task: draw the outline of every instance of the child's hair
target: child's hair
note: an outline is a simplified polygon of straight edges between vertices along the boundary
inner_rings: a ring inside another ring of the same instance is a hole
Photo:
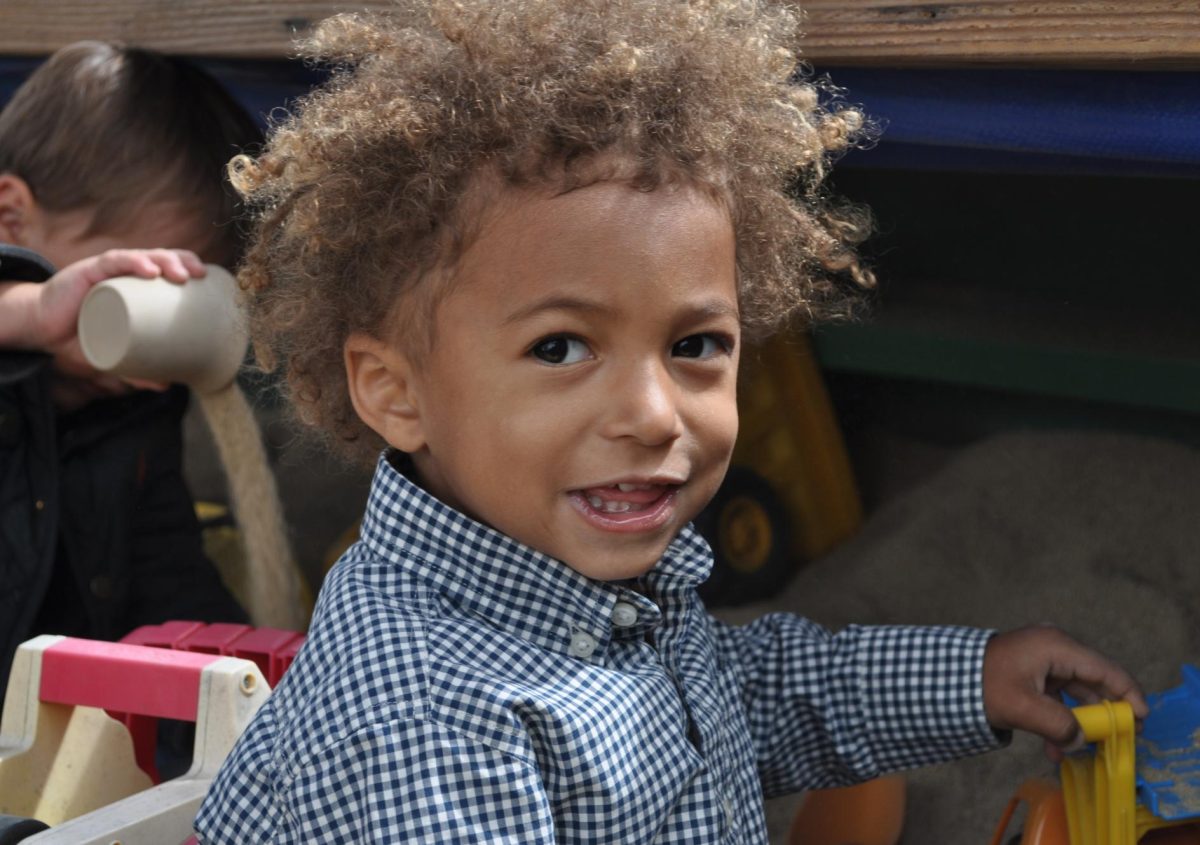
[[[225,165],[231,156],[261,142],[261,134],[253,120],[210,75],[184,59],[103,42],[83,41],[61,48],[30,75],[0,114],[0,170],[23,178],[41,208],[57,213],[86,209],[95,210],[87,234],[120,234],[146,204],[173,200],[194,211],[198,231],[213,227],[211,250],[216,259],[231,264],[240,257],[243,234],[238,224],[239,199],[225,181]]]
[[[420,279],[453,278],[453,262],[470,241],[471,215],[464,202],[482,182],[565,190],[617,175],[644,191],[668,181],[695,185],[728,207],[735,230],[740,309],[748,333],[762,333],[797,315],[811,321],[845,315],[874,279],[853,253],[870,226],[865,211],[829,200],[822,187],[829,159],[863,135],[859,111],[822,104],[820,87],[798,70],[796,13],[759,0],[432,0],[385,15],[343,15],[324,21],[301,49],[308,58],[332,64],[333,77],[273,130],[263,156],[232,161],[233,180],[259,215],[259,228],[239,277],[248,295],[256,353],[263,368],[283,367],[293,406],[302,420],[340,441],[349,454],[372,459],[382,442],[356,417],[348,396],[341,348],[351,331],[415,345],[428,338],[432,305],[420,284],[417,304],[401,315],[396,304]],[[605,171],[606,158],[624,162]]]

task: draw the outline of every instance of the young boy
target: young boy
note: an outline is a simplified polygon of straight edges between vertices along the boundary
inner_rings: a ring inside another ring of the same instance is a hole
[[[850,141],[859,116],[821,110],[812,86],[793,83],[795,20],[789,11],[741,1],[571,0],[529,3],[455,0],[403,18],[336,18],[321,25],[308,49],[342,71],[275,132],[263,157],[236,162],[241,186],[262,209],[262,227],[243,272],[260,360],[283,365],[300,415],[361,455],[384,445],[359,541],[327,577],[305,648],[230,757],[201,808],[196,827],[204,843],[461,842],[765,842],[763,795],[854,781],[1000,746],[1010,728],[1033,730],[1062,747],[1078,732],[1056,691],[1126,698],[1145,713],[1140,691],[1124,671],[1051,628],[1001,633],[961,628],[851,627],[835,635],[802,618],[776,614],[739,629],[708,617],[694,591],[711,567],[711,551],[688,524],[721,484],[737,431],[735,379],[743,338],[799,312],[816,319],[843,310],[842,280],[870,281],[849,253],[860,223],[820,198],[827,157]]]
[[[233,263],[241,252],[241,235],[231,223],[236,214],[235,196],[224,181],[224,161],[259,138],[256,126],[212,78],[180,59],[96,42],[84,42],[61,49],[30,76],[0,113],[0,447],[0,689],[4,688],[15,646],[34,634],[50,632],[115,640],[138,625],[174,618],[238,621],[245,619],[204,554],[193,505],[182,475],[181,421],[188,399],[183,387],[152,393],[94,371],[84,359],[74,332],[80,305],[90,286],[114,275],[164,276],[178,283],[203,273],[202,262]],[[115,247],[179,248],[132,250]]]

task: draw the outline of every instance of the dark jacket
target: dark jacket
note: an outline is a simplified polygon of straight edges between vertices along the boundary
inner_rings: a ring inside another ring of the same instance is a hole
[[[58,633],[112,640],[140,625],[173,619],[244,621],[245,615],[222,585],[211,562],[205,557],[193,503],[182,476],[182,417],[189,401],[186,389],[177,386],[164,393],[140,392],[94,402],[71,414],[57,415],[49,394],[51,371],[48,355],[0,350],[0,691],[5,688],[13,654],[19,643],[38,633]],[[42,281],[53,269],[33,253],[0,244],[0,280]]]

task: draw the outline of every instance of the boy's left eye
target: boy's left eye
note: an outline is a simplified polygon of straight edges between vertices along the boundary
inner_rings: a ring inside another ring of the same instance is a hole
[[[586,343],[578,338],[564,335],[545,338],[534,345],[530,352],[533,356],[544,363],[552,365],[562,365],[576,363],[592,357],[591,352]]]
[[[672,355],[678,357],[700,359],[710,358],[720,354],[728,354],[731,350],[731,343],[713,334],[697,334],[686,337],[674,344],[672,348]]]

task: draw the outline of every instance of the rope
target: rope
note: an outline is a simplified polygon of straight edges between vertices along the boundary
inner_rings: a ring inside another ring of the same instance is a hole
[[[241,529],[245,555],[240,572],[221,572],[231,590],[244,602],[253,625],[303,631],[307,627],[306,590],[290,550],[277,486],[270,470],[257,421],[245,396],[235,382],[213,393],[196,393],[227,475],[234,514]]]

